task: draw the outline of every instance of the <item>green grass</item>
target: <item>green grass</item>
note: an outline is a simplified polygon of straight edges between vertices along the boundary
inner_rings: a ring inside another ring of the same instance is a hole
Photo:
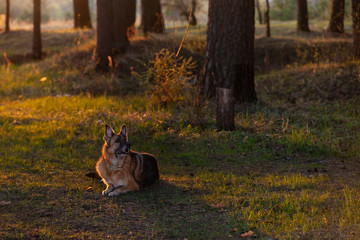
[[[133,76],[120,76],[114,73],[100,75],[91,70],[92,39],[82,42],[74,41],[81,32],[69,31],[49,33],[46,41],[53,42],[52,35],[65,40],[69,47],[60,53],[55,47],[43,61],[0,66],[0,193],[0,236],[5,239],[62,239],[66,238],[111,239],[218,239],[239,238],[243,232],[254,231],[256,239],[357,239],[360,235],[360,196],[359,173],[360,141],[359,90],[357,61],[336,62],[331,54],[314,62],[317,53],[314,49],[325,49],[330,43],[338,46],[337,51],[346,48],[342,43],[349,40],[309,39],[319,45],[308,45],[308,57],[295,54],[296,62],[289,62],[283,66],[275,61],[272,69],[260,64],[256,76],[257,92],[260,100],[257,104],[236,106],[235,122],[237,130],[232,132],[215,131],[215,103],[208,101],[204,127],[194,125],[182,108],[173,107],[163,108],[151,106],[143,92],[136,89],[138,79]],[[158,157],[161,179],[154,186],[115,198],[101,197],[104,185],[96,180],[85,178],[85,173],[94,170],[96,161],[100,157],[105,123],[110,124],[117,132],[122,124],[126,123],[134,150],[151,153]],[[199,56],[203,51],[205,38],[193,36],[205,30],[197,27],[184,46],[184,54]],[[295,50],[305,39],[284,33],[283,39],[292,38],[289,46]],[[279,48],[281,44],[275,39],[263,40],[261,49]],[[142,72],[141,64],[129,61],[135,71]],[[146,60],[135,47],[135,57]],[[139,39],[132,43],[137,46],[147,39]],[[321,94],[314,84],[319,88],[326,90],[327,95]],[[117,60],[125,61],[127,56],[118,56]],[[0,42],[9,43],[0,36]],[[276,27],[280,34],[283,26]]]

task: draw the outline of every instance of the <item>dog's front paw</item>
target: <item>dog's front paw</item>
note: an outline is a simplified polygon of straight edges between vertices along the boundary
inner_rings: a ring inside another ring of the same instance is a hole
[[[111,197],[114,196],[118,196],[119,194],[119,192],[111,192],[107,195]]]
[[[102,193],[103,196],[108,196],[110,192],[111,193],[115,188],[113,184],[109,184],[107,187]]]

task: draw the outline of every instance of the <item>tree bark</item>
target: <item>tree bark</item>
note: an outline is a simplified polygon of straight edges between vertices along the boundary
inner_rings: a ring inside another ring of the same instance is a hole
[[[97,0],[97,50],[96,48],[97,56],[97,62],[96,71],[108,71],[112,67],[114,67],[112,47],[113,45],[113,9],[113,5],[112,0]]]
[[[42,55],[42,49],[41,30],[41,0],[34,0],[34,5],[33,24],[33,49],[32,47],[33,52],[32,52],[34,60],[35,59],[41,59]]]
[[[126,5],[128,1],[129,0],[113,0],[113,13],[114,11],[113,18],[113,47],[116,53],[117,52],[125,52],[127,48],[129,45],[129,41],[127,35],[127,28],[128,24],[127,13],[128,9],[126,9]]]
[[[129,38],[128,40],[128,35],[131,35],[133,30],[132,29],[135,22],[136,0],[113,0],[113,12],[117,14],[113,14],[113,47],[116,52],[124,53],[130,45]]]
[[[300,32],[310,32],[309,25],[309,18],[308,13],[307,0],[296,0],[297,6],[297,31]]]
[[[190,25],[195,26],[197,25],[197,19],[195,15],[196,9],[196,8],[198,4],[197,0],[192,0],[192,10],[189,11],[193,11],[191,13]],[[190,16],[190,13],[189,14]]]
[[[259,5],[259,0],[255,0],[257,1],[255,2],[258,15],[259,24],[263,24],[262,15],[260,4]]]
[[[10,30],[10,22],[9,24],[10,20],[10,0],[6,0],[6,12],[5,27],[5,32],[9,32]]]
[[[164,21],[163,16],[161,10],[160,0],[141,0],[142,9],[141,26],[143,30],[144,33],[151,32],[159,33],[163,33],[164,31]]]
[[[92,28],[91,20],[90,15],[89,5],[88,0],[73,0],[74,21],[74,27],[83,29],[84,28]]]
[[[352,0],[352,14],[353,32],[353,49],[354,57],[359,60],[360,56],[360,0]]]
[[[345,4],[345,0],[333,0],[332,3],[332,10],[329,24],[328,31],[334,33],[343,33],[344,31],[344,24]]]
[[[218,130],[226,130],[231,131],[235,129],[234,120],[234,102],[233,91],[232,89],[222,88],[216,88],[216,124]]]
[[[257,100],[254,81],[254,35],[255,25],[254,27],[255,4],[254,0],[226,0],[222,1],[214,0],[209,0],[209,15],[207,35],[207,40],[203,80],[202,84],[204,95],[210,97],[215,97],[216,87],[228,88],[234,90],[234,97],[241,102],[253,102]]]
[[[266,35],[267,37],[271,37],[270,24],[270,13],[269,0],[266,0],[266,10],[265,14],[266,28]]]
[[[127,35],[129,39],[135,35],[135,30],[136,12],[136,0],[127,0],[126,7],[128,9],[127,14],[127,18],[128,22],[127,27]]]

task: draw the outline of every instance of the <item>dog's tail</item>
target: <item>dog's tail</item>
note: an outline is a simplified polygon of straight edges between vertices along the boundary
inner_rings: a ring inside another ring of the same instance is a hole
[[[88,172],[90,173],[86,173],[85,176],[96,179],[101,180],[102,179],[100,175],[96,172]]]

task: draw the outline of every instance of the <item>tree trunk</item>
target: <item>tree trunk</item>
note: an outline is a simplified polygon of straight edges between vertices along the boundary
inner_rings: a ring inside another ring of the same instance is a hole
[[[83,29],[84,28],[92,28],[91,20],[90,16],[89,5],[88,0],[73,0],[74,21],[74,27]]]
[[[226,0],[222,1],[214,0],[210,0],[209,4],[207,40],[204,70],[202,86],[204,94],[210,97],[215,97],[216,87],[228,88],[234,90],[234,97],[241,102],[253,102],[257,100],[256,95],[254,81],[254,32],[255,28],[254,24],[255,6],[254,0]]]
[[[310,32],[308,21],[309,21],[308,10],[307,4],[307,0],[296,0],[297,6],[297,31],[300,32]]]
[[[269,0],[266,0],[266,10],[265,14],[266,28],[266,35],[267,37],[271,37],[270,24],[270,15],[269,15],[270,13]]]
[[[36,59],[41,59],[42,55],[42,50],[41,31],[41,0],[34,0],[34,5],[33,24],[33,49],[32,47],[33,53],[33,58]]]
[[[113,13],[114,11],[113,18],[113,47],[115,51],[115,52],[119,52],[124,53],[128,47],[129,45],[129,41],[127,35],[127,29],[129,22],[127,18],[127,13],[128,9],[126,7],[128,0],[113,0]]]
[[[113,5],[112,0],[97,0],[97,51],[96,49],[97,55],[97,62],[96,71],[107,71],[114,66],[112,55],[113,55],[112,51],[113,41],[113,10],[112,12]]]
[[[257,1],[255,2],[258,15],[259,24],[263,24],[262,15],[260,4],[259,5],[259,0],[255,0]]]
[[[345,0],[333,0],[332,3],[332,10],[329,25],[328,30],[329,32],[338,33],[343,33],[344,31],[344,24],[345,4]]]
[[[360,56],[360,0],[352,0],[352,13],[353,31],[353,49],[354,57],[359,60]]]
[[[132,29],[135,22],[136,0],[113,0],[113,12],[116,13],[113,17],[113,47],[116,52],[124,53],[130,45],[128,35],[131,35],[133,30]]]
[[[6,12],[5,27],[5,32],[9,32],[10,30],[10,23],[9,25],[10,17],[10,0],[6,0]]]
[[[163,16],[161,10],[160,0],[141,0],[142,9],[141,26],[143,30],[144,33],[151,32],[159,33],[163,33],[164,31],[164,21]]]
[[[197,0],[192,0],[192,12],[190,21],[190,25],[195,26],[197,25],[197,19],[195,15],[197,4],[198,6]]]
[[[234,102],[233,91],[232,89],[222,88],[216,88],[216,125],[218,130],[226,130],[230,131],[235,129],[234,120]]]
[[[127,27],[127,35],[129,39],[135,35],[135,30],[136,12],[136,0],[127,0],[127,6],[126,8],[128,9],[127,14],[127,18],[128,22]]]
[[[197,4],[198,6],[198,0],[192,0],[191,2],[191,6],[189,6],[189,4],[183,0],[176,0],[175,2],[175,6],[178,10],[180,15],[184,17],[188,21],[191,13],[191,18],[189,24],[193,26],[196,26],[197,24],[197,19],[195,15]]]

